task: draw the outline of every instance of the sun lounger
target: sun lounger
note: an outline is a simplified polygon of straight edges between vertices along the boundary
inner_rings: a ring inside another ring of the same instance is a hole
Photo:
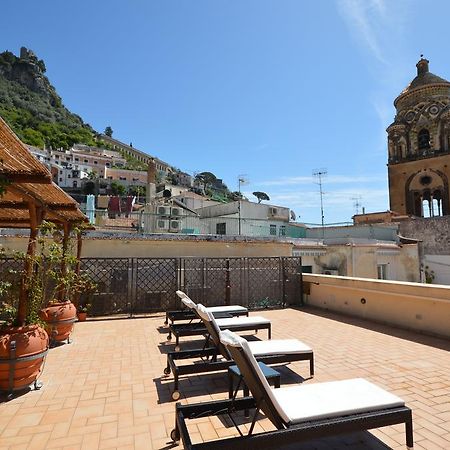
[[[176,352],[170,352],[167,356],[167,366],[164,370],[164,374],[167,376],[172,372],[174,376],[174,387],[172,393],[172,399],[177,401],[180,397],[179,382],[179,377],[183,375],[197,374],[218,371],[226,371],[230,366],[235,364],[229,352],[221,342],[219,337],[220,329],[218,324],[220,321],[215,319],[214,316],[200,303],[197,307],[197,312],[202,320],[209,337],[208,342],[214,343],[214,347],[206,347],[199,349]],[[281,340],[253,341],[248,343],[254,355],[258,361],[263,362],[267,365],[272,364],[287,363],[297,361],[309,361],[310,371],[310,376],[314,376],[314,365],[313,350],[307,345],[296,339]],[[201,360],[187,364],[185,360],[199,358]]]
[[[256,332],[261,329],[266,329],[268,332],[268,338],[271,339],[271,324],[270,320],[260,316],[234,317],[225,313],[216,318],[219,327],[223,329],[229,329],[235,331],[246,331],[253,330]],[[182,302],[192,310],[197,315],[199,322],[184,324],[169,324],[169,334],[166,339],[170,342],[173,334],[175,337],[175,351],[179,351],[180,347],[179,342],[181,337],[190,336],[205,335],[207,331],[200,317],[198,316],[197,305],[187,296],[182,298]],[[218,316],[217,312],[214,316]]]
[[[231,353],[253,397],[210,402],[191,405],[182,405],[178,403],[176,407],[176,425],[170,436],[175,440],[182,439],[185,449],[192,450],[240,449],[245,448],[276,449],[284,445],[295,444],[312,439],[404,423],[406,431],[406,444],[409,449],[413,447],[412,411],[406,407],[403,400],[372,383],[361,378],[346,380],[271,389],[250,349],[247,341],[228,330],[220,333],[221,342]],[[240,430],[241,437],[230,438],[192,445],[185,420],[212,415],[230,414],[251,407],[256,408],[248,434],[244,436]],[[275,431],[253,433],[259,410],[277,427]]]
[[[189,303],[183,302],[183,298],[189,300],[193,303],[187,295],[183,292],[178,290],[176,293],[186,307],[185,309],[180,310],[166,311],[166,318],[164,324],[168,325],[170,320],[172,324],[177,321],[186,320],[192,320],[197,318],[195,311]],[[238,305],[225,305],[223,306],[218,306],[208,307],[208,310],[213,313],[217,318],[224,314],[231,316],[248,316],[248,310],[246,307]]]
[[[173,324],[175,321],[186,320],[191,320],[197,318],[197,316],[190,303],[183,302],[183,299],[189,300],[191,302],[195,304],[183,291],[177,290],[176,293],[186,307],[187,308],[179,310],[167,311],[166,314],[165,325],[168,325],[169,321]],[[233,316],[239,316],[243,315],[248,316],[248,310],[246,307],[239,305],[225,305],[219,306],[208,307],[209,311],[216,315],[216,317],[220,317],[221,314],[225,314]]]

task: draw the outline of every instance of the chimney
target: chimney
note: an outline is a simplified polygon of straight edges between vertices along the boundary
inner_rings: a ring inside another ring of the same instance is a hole
[[[154,160],[155,159],[151,159],[148,165],[147,176],[147,182],[146,199],[146,203],[150,203],[155,197],[156,195],[156,164]]]

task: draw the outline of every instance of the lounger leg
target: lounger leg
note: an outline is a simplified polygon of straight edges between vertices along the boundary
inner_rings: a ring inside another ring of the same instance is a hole
[[[405,423],[406,439],[406,444],[409,449],[412,449],[414,444],[413,443],[413,430],[412,413],[410,413],[410,415],[408,419]]]
[[[311,354],[310,359],[310,376],[313,377],[314,375],[314,358],[313,354]]]
[[[174,371],[174,389],[172,393],[172,400],[176,400],[175,401],[179,399],[181,395],[179,389],[179,376],[177,371]]]
[[[271,325],[269,325],[268,332],[268,339],[271,339]]]
[[[250,394],[249,390],[246,384],[245,385],[245,381],[243,381],[243,393],[244,397],[248,397]],[[244,411],[244,415],[247,419],[249,417],[250,413],[249,414],[249,409],[245,409]]]
[[[167,365],[165,369],[164,370],[164,375],[168,376],[171,372],[170,362],[169,361],[169,356],[167,360]]]

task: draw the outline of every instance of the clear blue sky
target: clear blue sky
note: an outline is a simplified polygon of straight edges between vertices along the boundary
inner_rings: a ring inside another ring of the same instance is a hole
[[[18,53],[21,45],[30,48],[46,62],[48,76],[67,106],[100,132],[110,124],[117,138],[189,172],[211,171],[236,191],[238,174],[245,174],[251,183],[242,189],[253,200],[252,191],[266,191],[274,204],[290,207],[304,223],[320,223],[320,198],[311,173],[316,169],[327,168],[328,174],[324,181],[325,223],[348,221],[355,212],[354,199],[358,197],[368,212],[388,209],[386,128],[394,117],[393,100],[416,74],[415,64],[422,52],[430,61],[430,71],[450,80],[448,20],[450,5],[446,0],[233,0],[80,0],[73,2],[54,0],[3,0],[2,4],[1,49]]]

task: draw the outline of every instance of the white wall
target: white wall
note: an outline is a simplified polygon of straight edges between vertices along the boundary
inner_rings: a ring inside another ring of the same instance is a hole
[[[437,284],[450,285],[450,255],[424,255],[423,262],[423,267],[429,266],[428,267],[427,271],[434,271],[435,279],[433,280],[433,284]]]

